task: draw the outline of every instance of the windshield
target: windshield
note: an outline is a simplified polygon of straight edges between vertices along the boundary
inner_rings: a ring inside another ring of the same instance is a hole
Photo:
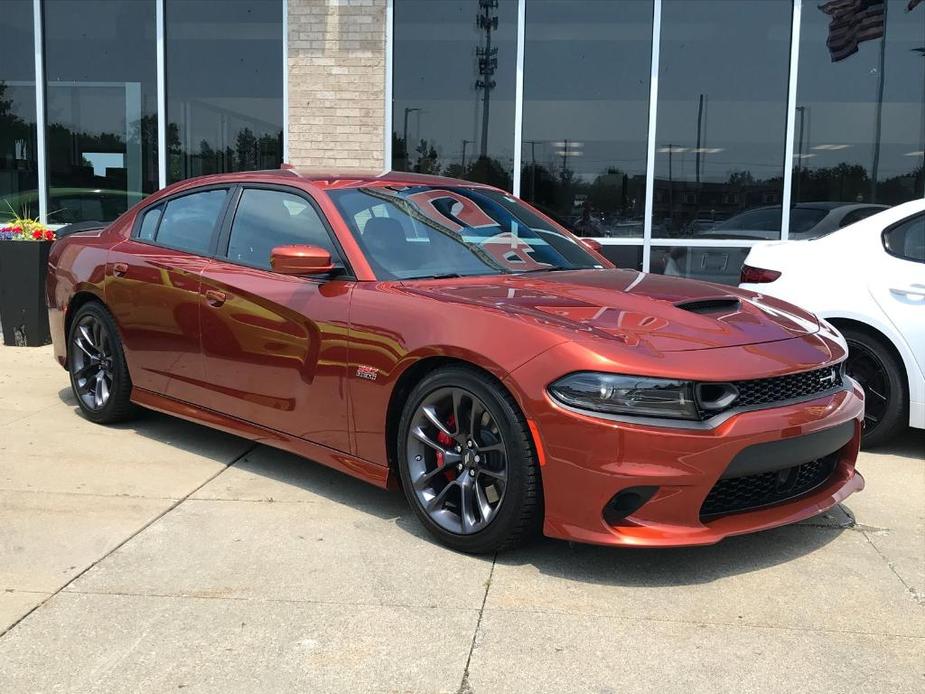
[[[603,267],[582,246],[513,198],[498,191],[463,187],[403,186],[372,186],[328,192],[380,280],[519,273]]]

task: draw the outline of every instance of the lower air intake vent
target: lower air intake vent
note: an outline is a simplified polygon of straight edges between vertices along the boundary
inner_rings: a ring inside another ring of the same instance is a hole
[[[834,470],[838,456],[837,452],[799,465],[774,471],[740,477],[720,479],[712,489],[703,503],[700,513],[701,520],[727,514],[750,510],[792,499],[806,494],[823,484],[830,476]]]

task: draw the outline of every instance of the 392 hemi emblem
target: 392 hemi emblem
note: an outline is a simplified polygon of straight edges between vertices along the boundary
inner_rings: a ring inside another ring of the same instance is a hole
[[[362,378],[369,380],[374,381],[376,380],[379,374],[379,370],[373,367],[361,365],[356,368],[357,369],[356,373],[357,377]]]

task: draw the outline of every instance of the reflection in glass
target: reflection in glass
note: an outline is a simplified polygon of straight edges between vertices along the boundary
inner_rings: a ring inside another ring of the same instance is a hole
[[[742,266],[750,248],[746,247],[706,247],[672,246],[670,247],[653,247],[651,253],[651,272],[672,276],[685,277],[698,280],[733,285],[738,284]]]
[[[276,168],[282,163],[283,90],[282,31],[282,2],[255,0],[166,0],[166,61],[169,165],[168,178],[170,182],[210,173]]]
[[[396,170],[445,175],[488,183],[508,190],[512,188],[513,172],[514,86],[515,81],[517,0],[402,0],[394,5],[394,74],[392,167]]]
[[[32,49],[33,25],[33,4],[31,0],[4,0],[0,18],[0,36],[5,37],[0,43],[0,222],[11,213],[9,206],[13,207],[17,215],[38,216],[36,135],[34,57]]]
[[[923,196],[923,164],[925,160],[925,3],[910,8],[909,0],[891,0],[868,7],[862,17],[860,6],[804,2],[801,20],[800,53],[795,127],[792,195],[795,202],[840,204],[875,203],[891,205]],[[845,29],[863,23],[866,30],[855,34]],[[791,229],[796,224],[797,207],[791,216]]]
[[[600,2],[596,0],[532,0],[526,5],[521,196],[567,224],[578,235],[598,237],[641,237],[643,229],[653,4],[651,0],[628,0],[621,2]]]
[[[643,252],[642,245],[610,245],[603,242],[602,254],[619,268],[628,269],[642,270]]]
[[[790,33],[792,8],[791,0],[740,0],[735,2],[710,0],[664,0],[662,13],[653,226],[653,237],[777,239],[780,227],[751,229],[746,218],[734,228],[715,228],[721,222],[749,209],[781,205],[785,140]]]
[[[90,220],[110,221],[157,187],[155,5],[151,2],[112,3],[99,0],[79,3],[68,0],[48,0],[44,3],[47,124],[46,144],[48,153],[49,219],[52,224]]]

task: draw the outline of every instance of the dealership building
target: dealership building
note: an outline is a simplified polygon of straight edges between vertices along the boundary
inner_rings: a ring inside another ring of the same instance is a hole
[[[113,219],[141,198],[175,181],[208,173],[294,166],[333,170],[408,170],[487,182],[520,196],[585,236],[600,238],[609,257],[622,266],[734,282],[749,245],[768,239],[804,238],[845,225],[881,209],[925,194],[925,3],[919,0],[4,0],[0,16],[0,201],[53,224]]]

